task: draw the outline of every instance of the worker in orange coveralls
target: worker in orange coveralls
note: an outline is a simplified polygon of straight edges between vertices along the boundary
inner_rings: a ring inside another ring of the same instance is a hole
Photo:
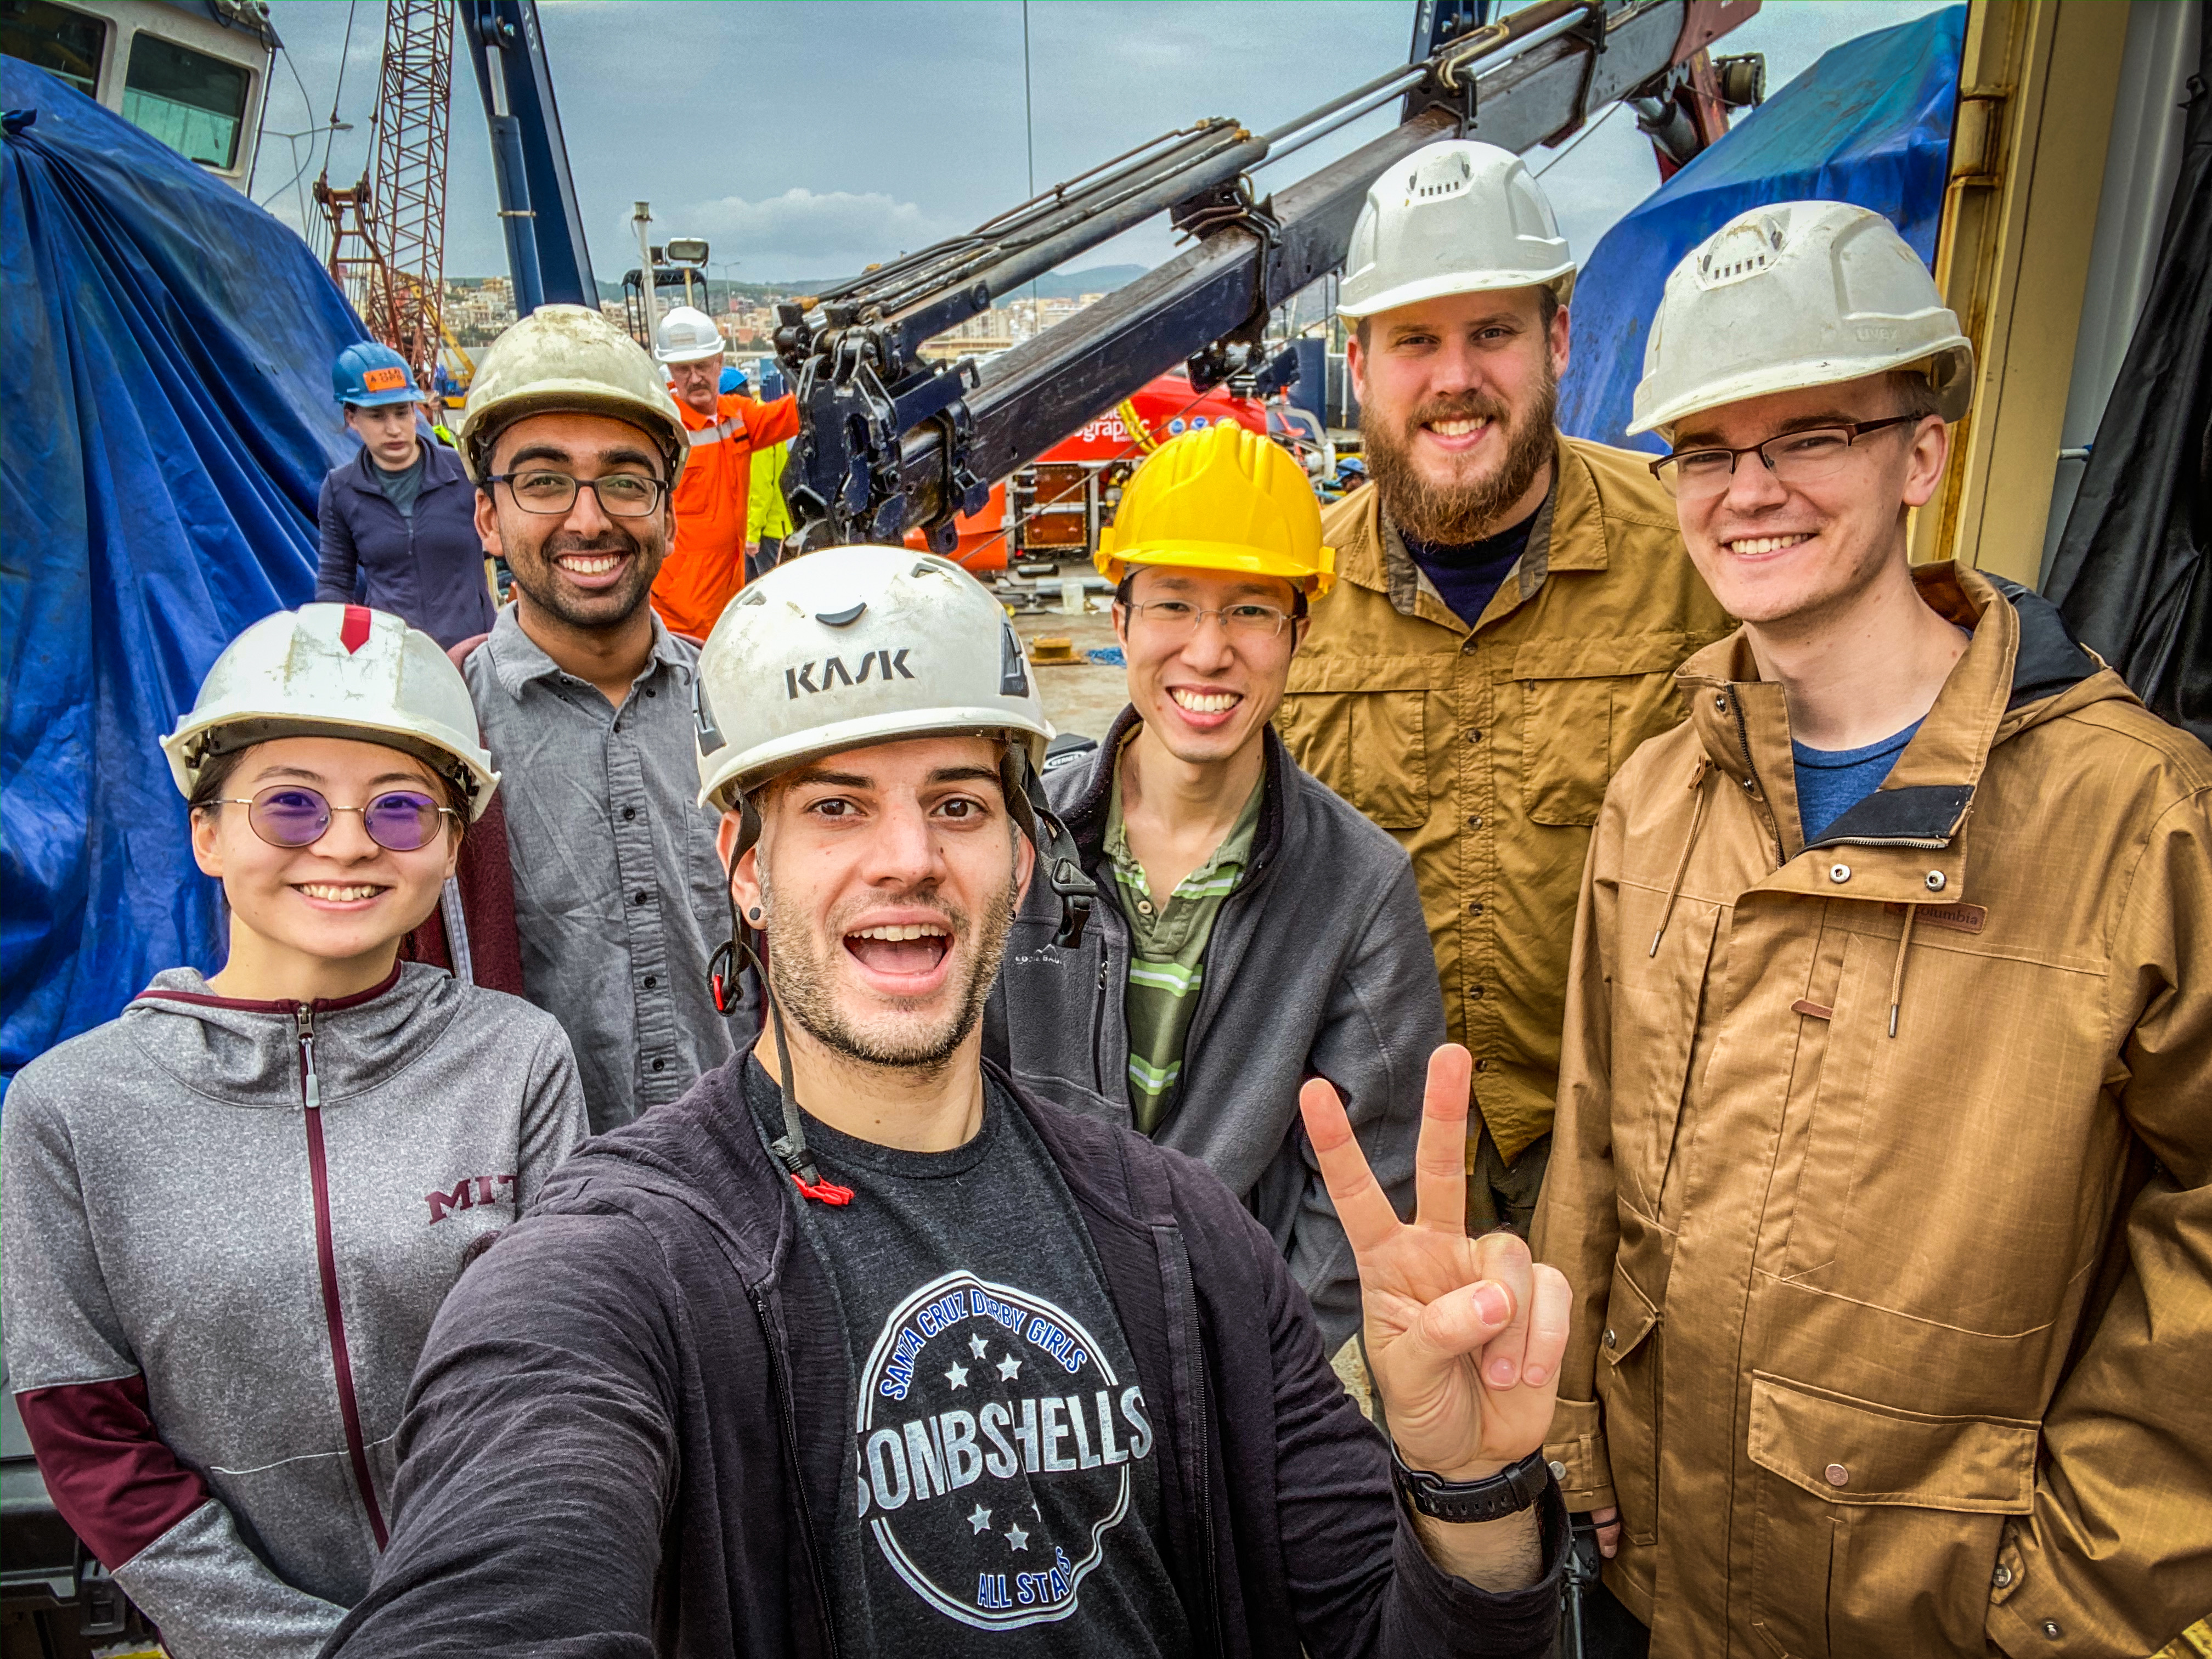
[[[724,608],[743,586],[752,451],[790,440],[799,430],[794,398],[788,396],[771,404],[718,392],[726,343],[714,320],[695,307],[674,307],[658,326],[655,356],[668,372],[679,414],[690,435],[690,451],[674,499],[676,524],[672,546],[652,587],[652,604],[670,631],[703,641]]]

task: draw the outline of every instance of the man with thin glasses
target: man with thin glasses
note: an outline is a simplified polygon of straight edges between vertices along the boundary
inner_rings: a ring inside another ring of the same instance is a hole
[[[1553,1159],[1531,1243],[1574,1286],[1577,1307],[1548,1450],[1571,1510],[1593,1516],[1609,1589],[1640,1626],[1605,1652],[1663,1659],[1760,1652],[1969,1659],[2175,1651],[2204,1612],[2212,1540],[2212,1321],[2203,1243],[2212,1235],[2212,1003],[2203,971],[2212,884],[2212,754],[2148,711],[2040,595],[1960,562],[1911,563],[1906,520],[1933,500],[1976,382],[1974,352],[1924,264],[1881,216],[1847,204],[1797,201],[1741,213],[1674,268],[1651,325],[1633,423],[1673,446],[1651,470],[1673,496],[1687,557],[1742,628],[1676,671],[1690,718],[1637,750],[1607,791],[1582,878]]]

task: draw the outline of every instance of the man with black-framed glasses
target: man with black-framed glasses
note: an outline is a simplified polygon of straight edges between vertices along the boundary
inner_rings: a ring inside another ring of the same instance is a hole
[[[648,601],[673,533],[672,493],[688,453],[687,435],[659,373],[645,351],[593,311],[549,305],[519,322],[496,341],[476,374],[461,434],[463,458],[478,489],[475,520],[487,552],[507,561],[515,592],[486,638],[458,649],[484,737],[507,781],[502,797],[522,993],[562,1021],[577,1055],[592,1131],[604,1132],[681,1094],[696,1077],[732,1056],[732,1033],[707,991],[707,961],[728,924],[713,840],[717,816],[697,806],[690,702],[698,644],[669,632]],[[504,925],[478,908],[460,930],[495,933]],[[450,908],[443,920],[450,957],[456,924]]]
[[[1227,422],[1173,439],[1146,460],[1127,485],[1097,562],[1117,585],[1115,624],[1127,656],[1130,703],[1089,761],[1049,773],[1045,783],[1102,895],[1091,926],[1073,948],[1055,945],[1056,908],[1042,884],[1017,923],[986,1026],[986,1050],[1047,1099],[1123,1123],[1207,1164],[1267,1226],[1315,1308],[1331,1354],[1350,1339],[1361,1316],[1357,1266],[1297,1114],[1299,1085],[1317,1075],[1336,1085],[1376,1177],[1397,1205],[1409,1198],[1427,1054],[1445,1040],[1441,996],[1410,860],[1395,842],[1291,760],[1272,726],[1305,626],[1308,599],[1328,591],[1334,569],[1309,481],[1292,455],[1262,435]]]
[[[1598,1522],[1607,1587],[1646,1626],[1652,1659],[1723,1654],[2099,1655],[2167,1650],[2204,1612],[2212,1540],[2212,1311],[2203,1242],[2212,1236],[2212,753],[2150,714],[2039,595],[1960,563],[1911,564],[1906,514],[1932,500],[1976,381],[1973,351],[1926,267],[1881,216],[1844,204],[1798,201],[1739,214],[1674,268],[1651,325],[1632,431],[1658,431],[1674,449],[1652,469],[1673,495],[1688,557],[1742,628],[1676,671],[1691,717],[1630,757],[1606,793],[1582,880],[1553,1157],[1531,1242],[1573,1285],[1577,1305],[1548,1448],[1571,1508]]]

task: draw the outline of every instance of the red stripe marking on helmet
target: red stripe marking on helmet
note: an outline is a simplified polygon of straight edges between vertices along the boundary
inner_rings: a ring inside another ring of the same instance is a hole
[[[349,654],[356,653],[370,639],[374,614],[368,607],[355,605],[346,605],[340,633],[340,641]]]

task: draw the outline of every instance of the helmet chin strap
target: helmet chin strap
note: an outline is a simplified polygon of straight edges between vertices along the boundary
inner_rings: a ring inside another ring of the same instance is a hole
[[[709,964],[710,988],[717,1012],[726,1015],[734,1003],[732,969],[740,952],[757,975],[776,1047],[779,1074],[777,1079],[784,1133],[769,1145],[802,1196],[836,1207],[850,1204],[854,1195],[851,1188],[829,1182],[822,1175],[805,1143],[802,1120],[792,1086],[793,1070],[784,1015],[770,982],[766,963],[751,945],[750,930],[740,924],[734,890],[734,866],[759,838],[760,818],[749,797],[740,801],[740,825],[725,871],[731,921],[731,937],[717,949]]]
[[[1052,810],[1042,778],[1036,770],[1025,744],[1008,743],[999,768],[1008,810],[1037,851],[1041,873],[1060,902],[1060,913],[1053,943],[1060,948],[1072,949],[1079,944],[1098,890],[1084,868],[1074,840]]]
[[[735,1001],[735,969],[739,955],[752,965],[760,982],[776,1046],[784,1133],[769,1146],[803,1196],[835,1206],[851,1203],[852,1189],[824,1180],[805,1145],[803,1125],[791,1082],[793,1073],[784,1016],[764,959],[752,947],[750,931],[740,921],[734,889],[735,866],[759,839],[763,823],[751,797],[739,793],[739,826],[726,864],[725,886],[731,921],[730,936],[715,951],[708,967],[711,994],[717,1012],[727,1015]],[[1050,808],[1044,787],[1024,743],[1007,743],[999,768],[1008,811],[1037,850],[1042,874],[1060,903],[1060,916],[1053,943],[1064,949],[1079,944],[1098,891],[1084,869],[1073,837]]]

